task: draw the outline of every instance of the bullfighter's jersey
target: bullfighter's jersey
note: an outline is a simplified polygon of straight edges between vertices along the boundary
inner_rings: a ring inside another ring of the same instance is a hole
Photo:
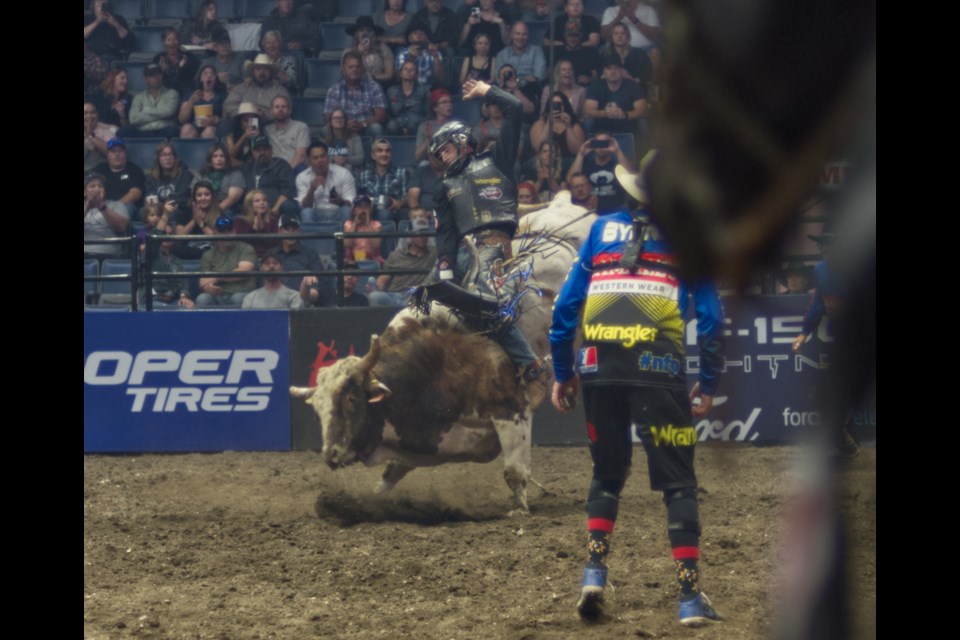
[[[684,360],[684,314],[688,298],[688,288],[676,276],[670,251],[655,225],[647,224],[640,265],[633,273],[619,266],[624,247],[633,239],[633,217],[625,210],[596,220],[556,300],[550,336],[556,379],[562,382],[574,376],[573,346],[581,310],[584,342],[577,356],[575,366],[583,384],[619,384],[676,388],[686,388]],[[722,365],[722,312],[718,296],[712,284],[706,283],[692,289],[698,320],[698,335],[701,348],[701,388],[704,393],[714,394]]]

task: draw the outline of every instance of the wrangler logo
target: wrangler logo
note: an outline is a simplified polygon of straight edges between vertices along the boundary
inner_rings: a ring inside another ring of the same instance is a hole
[[[655,446],[668,445],[677,447],[688,446],[693,446],[697,440],[697,436],[695,428],[691,426],[678,428],[673,425],[667,425],[662,427],[650,426],[650,431],[653,438],[653,442]]]
[[[638,342],[650,342],[655,341],[658,329],[651,327],[645,327],[639,324],[631,326],[609,326],[601,324],[584,324],[584,335],[588,341],[598,341],[609,342],[620,341],[623,347],[631,348]]]
[[[481,185],[499,185],[501,182],[501,178],[481,178],[473,180],[474,184]]]

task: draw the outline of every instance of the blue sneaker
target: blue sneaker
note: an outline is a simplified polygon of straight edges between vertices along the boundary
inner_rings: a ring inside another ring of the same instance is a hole
[[[715,611],[706,595],[701,592],[689,599],[679,601],[679,622],[686,626],[695,627],[722,620],[722,616]]]
[[[581,592],[577,607],[580,617],[592,621],[598,619],[602,612],[604,589],[606,584],[607,568],[587,565],[584,569],[581,585]]]

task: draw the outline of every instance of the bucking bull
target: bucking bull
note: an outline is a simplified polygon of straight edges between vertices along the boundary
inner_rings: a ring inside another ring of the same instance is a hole
[[[497,343],[485,336],[464,332],[447,310],[435,306],[427,317],[407,308],[398,313],[382,336],[372,336],[370,351],[363,358],[349,356],[320,371],[314,387],[291,387],[291,394],[312,405],[322,426],[322,458],[334,469],[360,462],[370,466],[387,463],[376,491],[389,490],[414,467],[439,465],[448,462],[489,462],[504,453],[504,476],[520,512],[529,513],[525,490],[530,476],[532,414],[544,397],[517,381],[511,361]],[[513,247],[514,263],[529,274],[517,322],[536,353],[542,357],[549,353],[548,332],[553,300],[595,217],[570,202],[568,191],[559,193],[548,207],[523,216]]]

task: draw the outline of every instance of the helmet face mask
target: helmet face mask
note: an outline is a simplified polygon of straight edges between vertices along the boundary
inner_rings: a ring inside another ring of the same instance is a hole
[[[456,174],[465,166],[470,154],[469,148],[477,146],[470,127],[459,121],[453,121],[444,124],[432,135],[429,148],[430,154],[442,161],[446,174]],[[441,151],[450,143],[457,151],[457,155],[455,159],[449,162],[443,160]]]

